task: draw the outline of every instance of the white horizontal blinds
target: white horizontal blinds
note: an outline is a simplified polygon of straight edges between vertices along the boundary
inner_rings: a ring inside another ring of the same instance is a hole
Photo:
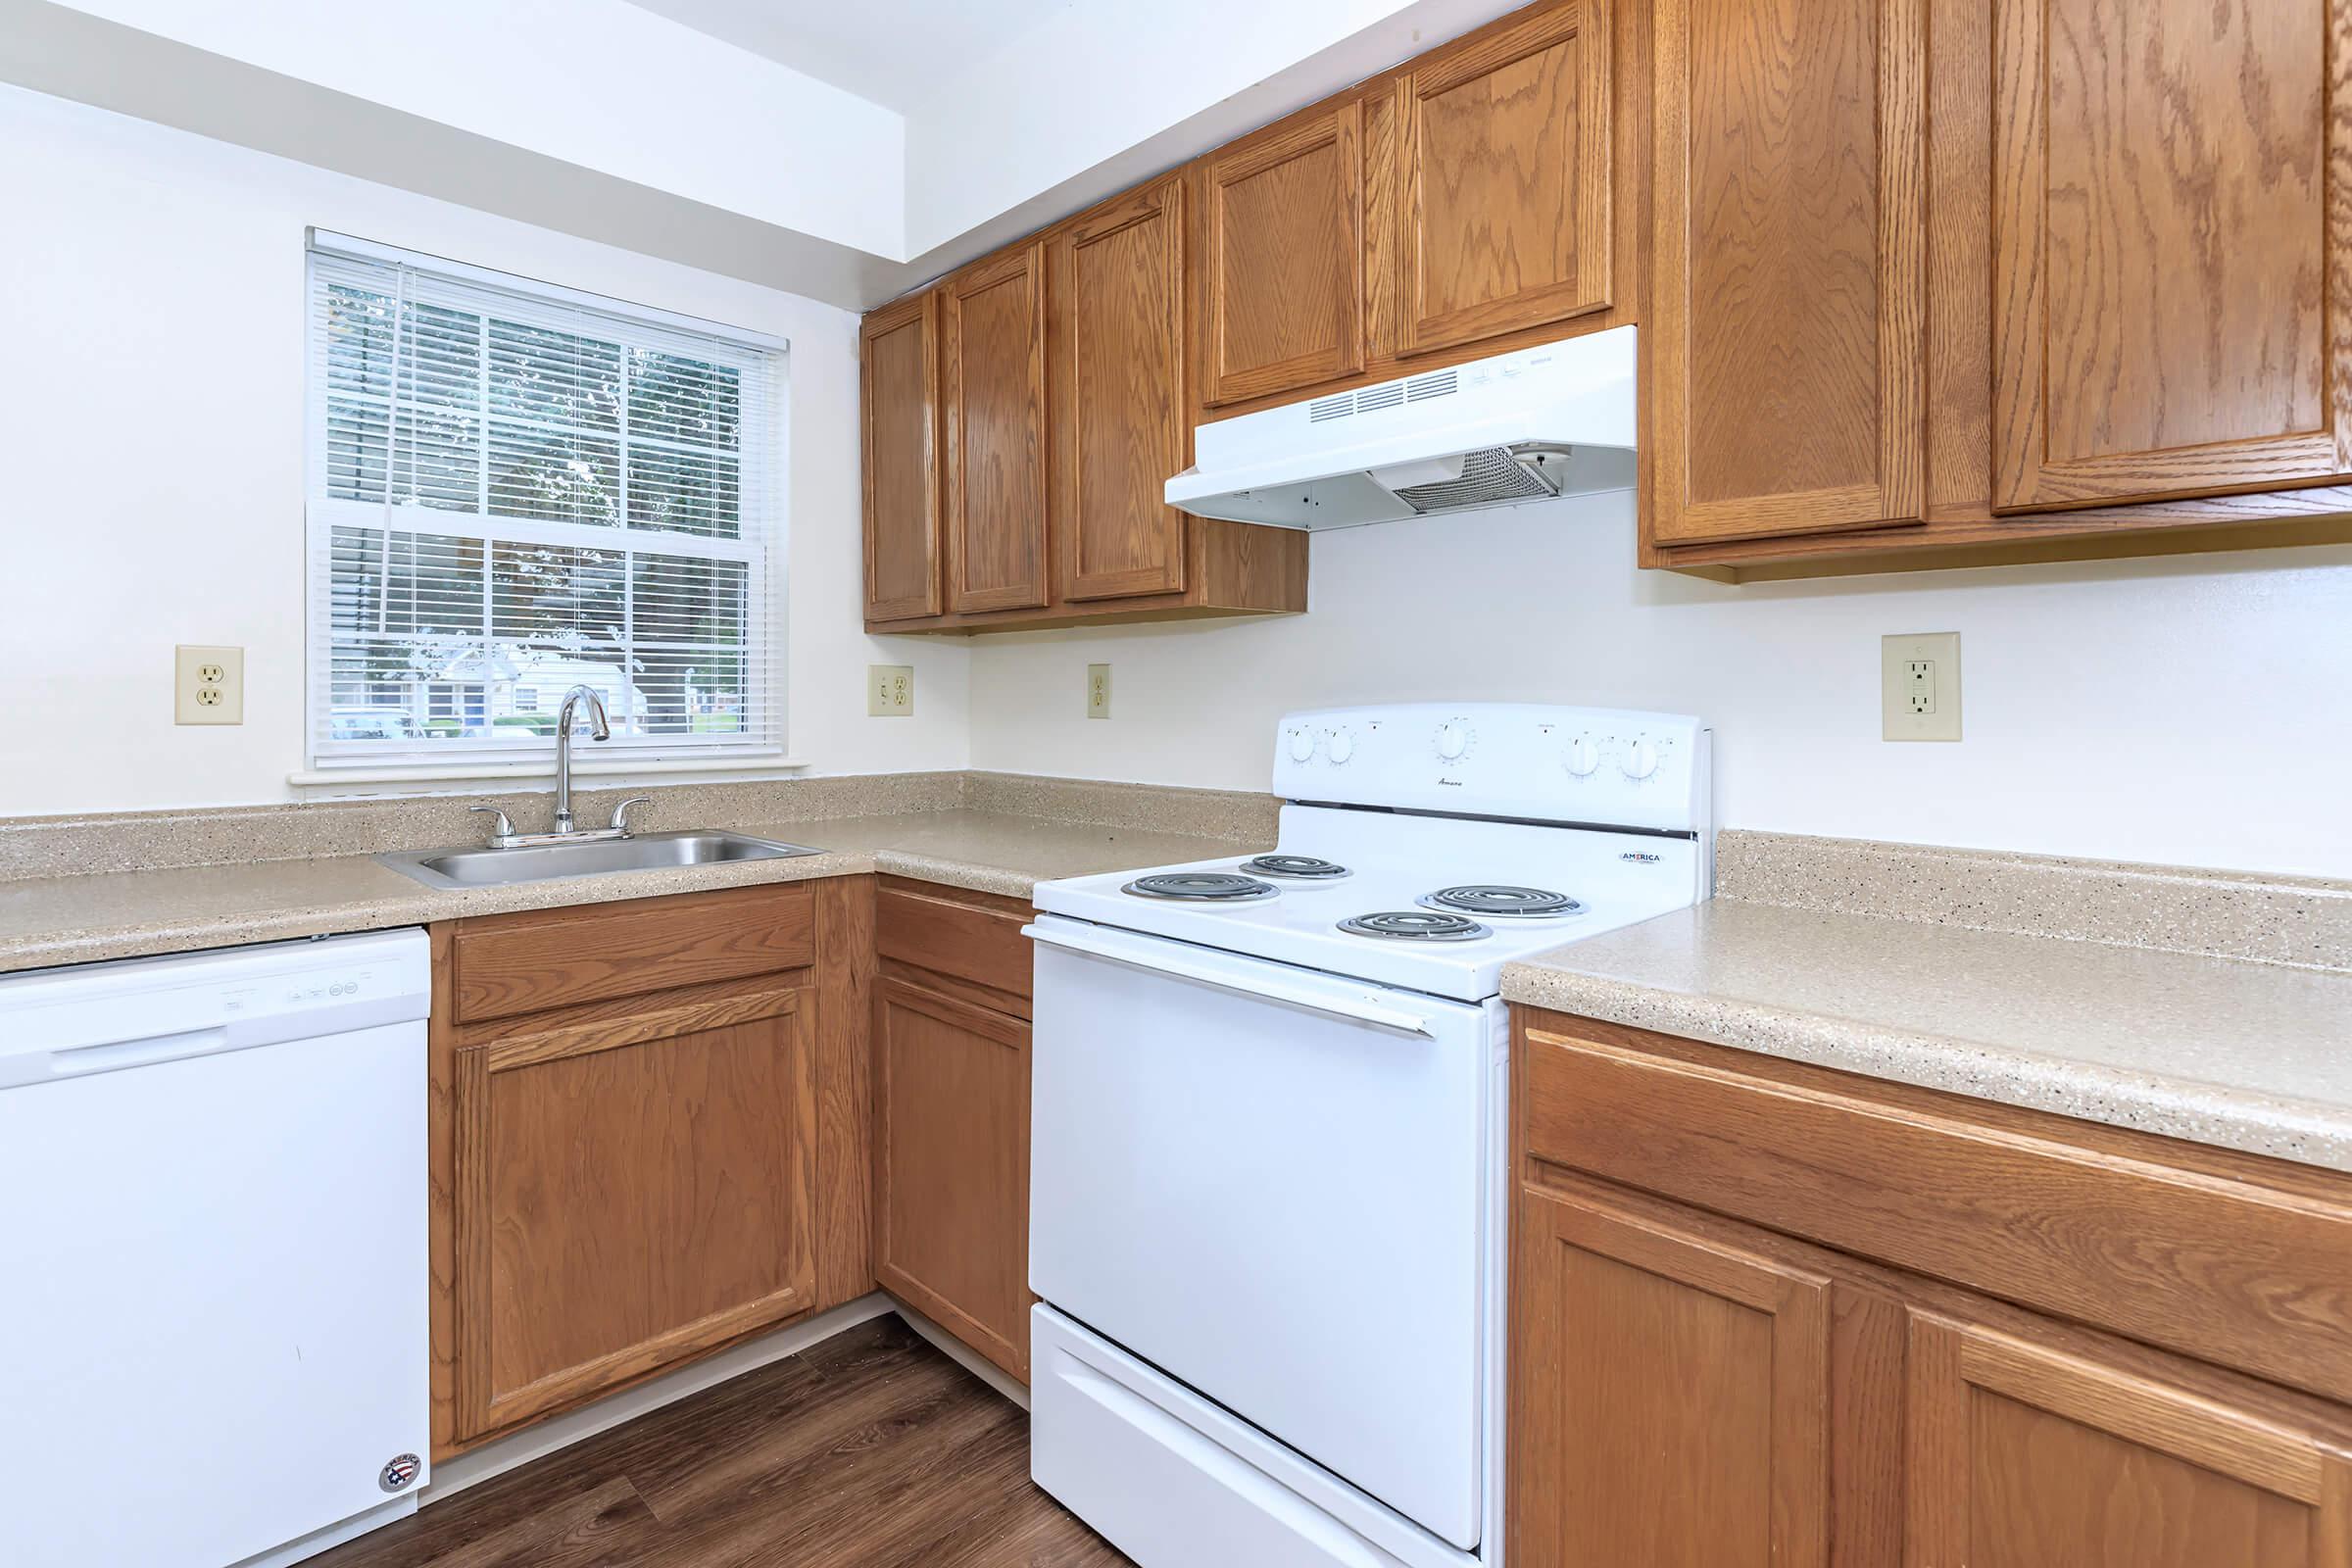
[[[585,682],[605,696],[616,747],[678,757],[779,748],[778,606],[770,602],[780,355],[770,348],[395,261],[318,250],[312,254],[310,531],[314,752],[318,762],[448,761],[486,749],[520,760],[548,750],[564,692]]]

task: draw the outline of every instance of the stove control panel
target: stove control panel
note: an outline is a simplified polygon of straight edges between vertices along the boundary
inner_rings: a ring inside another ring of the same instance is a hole
[[[1528,705],[1424,705],[1312,710],[1286,715],[1278,729],[1272,789],[1281,799],[1680,831],[1702,831],[1710,820],[1709,734],[1694,717],[1659,713]]]

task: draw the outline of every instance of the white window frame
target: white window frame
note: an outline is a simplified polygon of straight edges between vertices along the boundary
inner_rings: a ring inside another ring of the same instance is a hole
[[[304,301],[307,370],[305,394],[306,766],[290,776],[298,786],[543,775],[552,764],[555,741],[429,741],[411,746],[331,740],[331,544],[337,526],[434,534],[481,543],[487,578],[492,548],[500,543],[567,546],[744,562],[748,613],[760,628],[750,661],[746,706],[764,717],[763,733],[741,740],[614,735],[609,743],[575,749],[576,773],[775,771],[803,766],[788,755],[786,685],[790,345],[786,339],[314,227],[307,232]],[[529,519],[326,496],[323,468],[325,393],[319,385],[318,273],[320,258],[408,268],[440,279],[514,297],[523,310],[572,307],[617,323],[769,355],[772,362],[759,417],[768,428],[742,444],[742,461],[762,470],[743,493],[759,497],[761,524],[754,540]]]

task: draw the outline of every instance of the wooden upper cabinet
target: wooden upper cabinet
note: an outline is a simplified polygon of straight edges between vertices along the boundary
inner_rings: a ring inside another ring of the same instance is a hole
[[[2275,489],[2330,481],[2352,473],[2352,95],[2328,86],[2352,47],[2352,0],[1996,0],[1993,247],[1995,506],[2032,510]]]
[[[942,611],[939,295],[928,292],[886,306],[865,318],[860,330],[862,482],[866,617],[877,622],[936,615]]]
[[[993,258],[952,277],[942,286],[946,427],[949,609],[961,612],[1044,607],[1049,599],[1046,346],[1046,269],[1043,245],[1029,244]]]
[[[1365,361],[1364,189],[1360,103],[1350,100],[1209,154],[1204,167],[1204,400],[1210,407],[1304,388],[1361,370]]]
[[[1521,1194],[1511,1291],[1511,1424],[1507,1453],[1512,1561],[1529,1568],[1826,1568],[1829,1537],[1830,1282],[1824,1277],[1680,1229],[1598,1197],[1530,1188]]]
[[[1924,508],[1923,342],[1926,229],[1922,206],[1925,42],[1923,0],[1657,0],[1654,42],[1653,283],[1645,348],[1651,538],[1666,543],[1797,533],[1919,520]]]
[[[2352,1464],[2283,1409],[2241,1405],[2211,1391],[2175,1388],[2141,1370],[2014,1332],[1925,1314],[1914,1318],[1908,1351],[1907,1560],[1921,1565],[1977,1564],[1997,1568],[2343,1568],[2352,1563]]]
[[[1056,236],[1051,251],[1054,296],[1053,371],[1056,534],[1062,599],[1081,601],[1179,592],[1185,588],[1186,515],[1163,502],[1163,483],[1186,465],[1190,406],[1186,395],[1183,181],[1170,178],[1101,208]]]
[[[1572,0],[1422,57],[1396,79],[1401,312],[1399,352],[1408,355],[1443,349],[1604,309],[1611,303],[1611,37],[1607,0]]]

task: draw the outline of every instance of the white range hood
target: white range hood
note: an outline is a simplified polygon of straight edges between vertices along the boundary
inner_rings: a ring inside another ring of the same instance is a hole
[[[1165,482],[1166,503],[1204,517],[1307,529],[1355,525],[1632,487],[1636,481],[1636,327],[1625,326],[1204,424],[1195,430],[1196,466]]]

